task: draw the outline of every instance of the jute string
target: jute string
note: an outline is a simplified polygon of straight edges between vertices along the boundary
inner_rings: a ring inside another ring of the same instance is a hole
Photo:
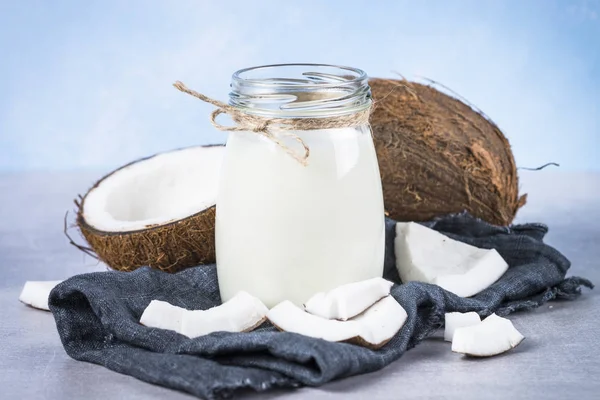
[[[291,131],[299,131],[353,127],[364,125],[368,124],[371,108],[352,114],[319,118],[286,118],[264,117],[245,113],[238,108],[206,96],[188,88],[182,82],[178,81],[173,86],[181,91],[217,107],[210,115],[210,120],[213,126],[221,131],[232,132],[248,131],[261,135],[274,142],[288,154],[303,165],[307,166],[310,149],[302,139]],[[283,136],[292,139],[301,145],[304,150],[302,154],[298,154],[275,135],[276,132],[281,132]],[[216,118],[222,114],[228,114],[236,123],[232,126],[224,126],[217,122]]]

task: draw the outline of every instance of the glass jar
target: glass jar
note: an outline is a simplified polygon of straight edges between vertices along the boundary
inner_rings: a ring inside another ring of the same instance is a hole
[[[362,125],[333,128],[271,132],[272,138],[252,132],[231,132],[228,139],[217,201],[216,220],[216,245],[218,280],[222,300],[226,301],[242,290],[260,298],[269,308],[286,299],[300,305],[316,293],[332,289],[343,284],[382,276],[383,270],[385,239],[384,210],[380,175],[370,127],[365,120]],[[326,119],[366,112],[371,106],[371,96],[366,74],[355,68],[309,64],[265,66],[240,70],[233,75],[230,104],[243,113],[268,118],[282,118],[293,120],[301,118]],[[310,152],[305,165],[290,155],[290,151],[303,154],[302,146],[294,139],[300,139]]]

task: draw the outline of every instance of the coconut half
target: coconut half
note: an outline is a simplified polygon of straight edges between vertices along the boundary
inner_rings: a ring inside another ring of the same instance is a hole
[[[259,299],[245,292],[238,292],[233,298],[219,306],[214,307],[207,310],[189,310],[158,300],[152,300],[143,313],[140,319],[140,323],[145,326],[176,331],[190,338],[194,338],[219,331],[232,332],[248,332],[258,327],[266,320],[267,308]]]
[[[481,320],[478,314],[475,312],[459,313],[461,312],[454,312],[450,313],[445,313],[445,321],[444,340],[452,342],[454,334],[457,328],[472,326],[480,324]]]
[[[303,335],[335,342],[348,342],[375,349],[382,347],[401,329],[407,318],[407,314],[403,307],[391,296],[386,296],[370,307],[363,313],[350,320],[344,321],[327,319],[308,313],[289,301],[281,302],[268,312],[267,317],[278,329]]]
[[[38,309],[49,311],[48,300],[50,293],[55,286],[63,281],[57,280],[59,281],[27,281],[25,284],[19,297],[20,301],[25,304]]]
[[[461,297],[470,297],[484,290],[500,278],[508,268],[508,264],[495,249],[482,249],[450,238],[434,230],[413,222],[407,223],[397,223],[395,244],[396,266],[400,277],[403,282],[418,281],[436,284],[449,291]]]
[[[366,280],[343,285],[336,288],[328,292],[320,292],[311,297],[305,304],[305,310],[310,313],[324,318],[331,319],[347,320],[361,313],[371,306],[376,302],[389,294],[393,283],[382,278],[374,278]]]
[[[215,262],[214,228],[215,224],[215,208],[219,176],[225,148],[222,144],[187,148],[152,156],[126,165],[105,176],[91,188],[79,204],[77,223],[83,235],[99,258],[113,269],[129,271],[145,265],[171,272],[196,265]]]
[[[452,344],[452,351],[455,352],[477,357],[487,357],[497,355],[505,352],[517,346],[524,340],[524,336],[515,328],[510,320],[500,317],[495,314],[491,314],[480,323],[472,326],[458,328],[454,333]]]

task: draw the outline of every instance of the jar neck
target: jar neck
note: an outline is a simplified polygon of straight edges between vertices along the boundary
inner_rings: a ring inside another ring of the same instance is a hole
[[[238,108],[245,113],[272,118],[322,118],[352,114],[364,111],[372,105],[371,94],[366,73],[358,69],[347,67],[318,64],[279,64],[242,69],[233,74],[229,104]]]

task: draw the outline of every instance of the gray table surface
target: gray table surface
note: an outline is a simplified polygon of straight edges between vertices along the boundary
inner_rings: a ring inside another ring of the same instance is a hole
[[[15,399],[192,399],[188,395],[148,384],[110,371],[102,367],[70,359],[63,350],[51,314],[26,307],[16,300],[25,280],[48,280],[63,279],[76,274],[105,269],[68,244],[62,233],[63,216],[66,210],[71,209],[74,196],[85,191],[100,173],[28,173],[0,174],[0,322],[0,398]],[[449,344],[437,337],[430,338],[381,371],[331,383],[320,388],[307,388],[258,394],[244,393],[247,398],[374,399],[430,398],[435,399],[600,399],[600,335],[598,331],[600,315],[600,290],[595,289],[573,302],[552,302],[532,312],[514,314],[511,318],[516,326],[528,339],[514,351],[491,359],[466,359],[451,352]],[[570,173],[545,170],[522,173],[522,190],[529,193],[529,204],[518,214],[518,221],[545,222],[551,227],[546,240],[568,256],[574,263],[569,274],[585,276],[596,283],[600,283],[600,173]]]

